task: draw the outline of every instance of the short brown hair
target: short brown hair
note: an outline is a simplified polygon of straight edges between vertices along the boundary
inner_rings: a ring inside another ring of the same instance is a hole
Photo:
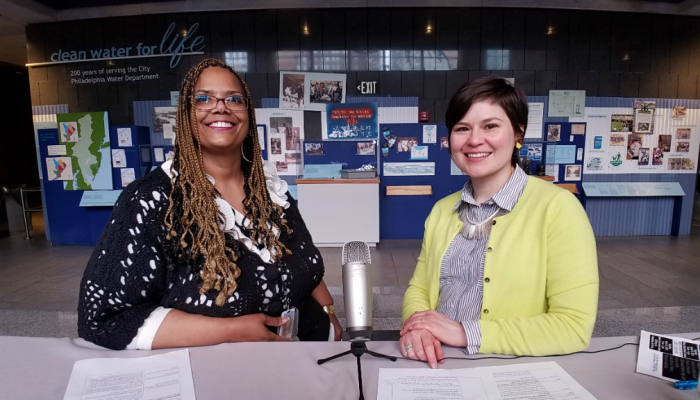
[[[445,119],[448,131],[448,143],[450,143],[452,129],[464,116],[475,102],[486,101],[499,106],[504,110],[510,121],[516,135],[524,136],[527,125],[529,108],[525,94],[518,88],[500,76],[491,75],[480,77],[464,84],[455,92],[450,101],[445,115]],[[518,149],[514,148],[511,163],[514,167],[518,160]]]

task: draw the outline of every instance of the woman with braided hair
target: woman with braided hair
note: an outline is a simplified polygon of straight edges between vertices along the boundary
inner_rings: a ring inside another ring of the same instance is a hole
[[[293,306],[299,310],[299,340],[340,340],[341,327],[332,311],[332,299],[323,280],[323,259],[315,246],[284,181],[277,177],[275,167],[262,160],[257,134],[253,104],[248,87],[238,74],[219,60],[207,59],[193,67],[184,78],[178,103],[176,140],[173,159],[127,187],[118,199],[107,227],[101,236],[85,271],[81,286],[78,329],[81,337],[102,346],[114,349],[148,349],[208,345],[228,342],[286,340],[272,332],[287,320],[279,316]]]

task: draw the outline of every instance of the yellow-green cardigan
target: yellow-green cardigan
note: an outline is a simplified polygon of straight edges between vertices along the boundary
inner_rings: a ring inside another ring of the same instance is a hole
[[[580,203],[570,192],[537,178],[530,177],[521,197],[511,212],[495,219],[485,253],[483,301],[480,323],[482,340],[479,352],[524,355],[544,355],[569,353],[585,349],[589,344],[596,317],[599,285],[595,239],[587,216]],[[402,317],[403,322],[415,312],[436,309],[439,295],[440,265],[448,246],[461,229],[462,223],[453,208],[461,196],[461,191],[441,199],[434,207],[426,221],[422,250],[415,270],[403,300]]]

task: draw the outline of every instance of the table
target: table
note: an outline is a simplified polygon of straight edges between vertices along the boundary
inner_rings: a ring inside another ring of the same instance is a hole
[[[672,216],[672,222],[670,234],[673,236],[679,236],[683,199],[685,194],[679,182],[583,182],[582,185],[584,193],[582,201],[585,210],[588,197],[615,197],[674,197],[674,202]],[[623,223],[630,222],[623,219]]]
[[[349,342],[313,343],[242,343],[193,348],[189,350],[197,400],[218,399],[358,399],[356,360],[351,355],[317,366],[317,360],[349,349]],[[88,358],[141,357],[173,350],[141,351],[113,351],[99,348],[80,339],[16,337],[0,337],[0,399],[23,400],[62,399],[75,361]],[[697,400],[697,392],[675,390],[669,382],[645,375],[634,373],[638,346],[627,346],[620,349],[598,354],[580,354],[557,357],[526,358],[511,360],[483,360],[479,361],[447,360],[440,368],[456,368],[550,361],[555,361],[599,400],[648,399]],[[399,360],[395,363],[366,355],[361,358],[366,399],[376,399],[379,368],[428,368],[425,364],[413,361]],[[598,350],[616,346],[626,342],[638,342],[638,337],[594,338],[588,350]],[[400,355],[398,342],[369,342],[368,349],[390,355]],[[445,348],[445,356],[465,356],[459,349]],[[690,338],[700,336],[695,334],[675,335]]]

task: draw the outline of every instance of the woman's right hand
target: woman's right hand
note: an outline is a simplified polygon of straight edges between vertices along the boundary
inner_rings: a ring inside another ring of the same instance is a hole
[[[262,314],[252,314],[229,319],[233,325],[230,334],[231,342],[267,341],[294,341],[290,338],[283,338],[269,330],[266,326],[277,327],[283,325],[289,318],[273,317]]]

